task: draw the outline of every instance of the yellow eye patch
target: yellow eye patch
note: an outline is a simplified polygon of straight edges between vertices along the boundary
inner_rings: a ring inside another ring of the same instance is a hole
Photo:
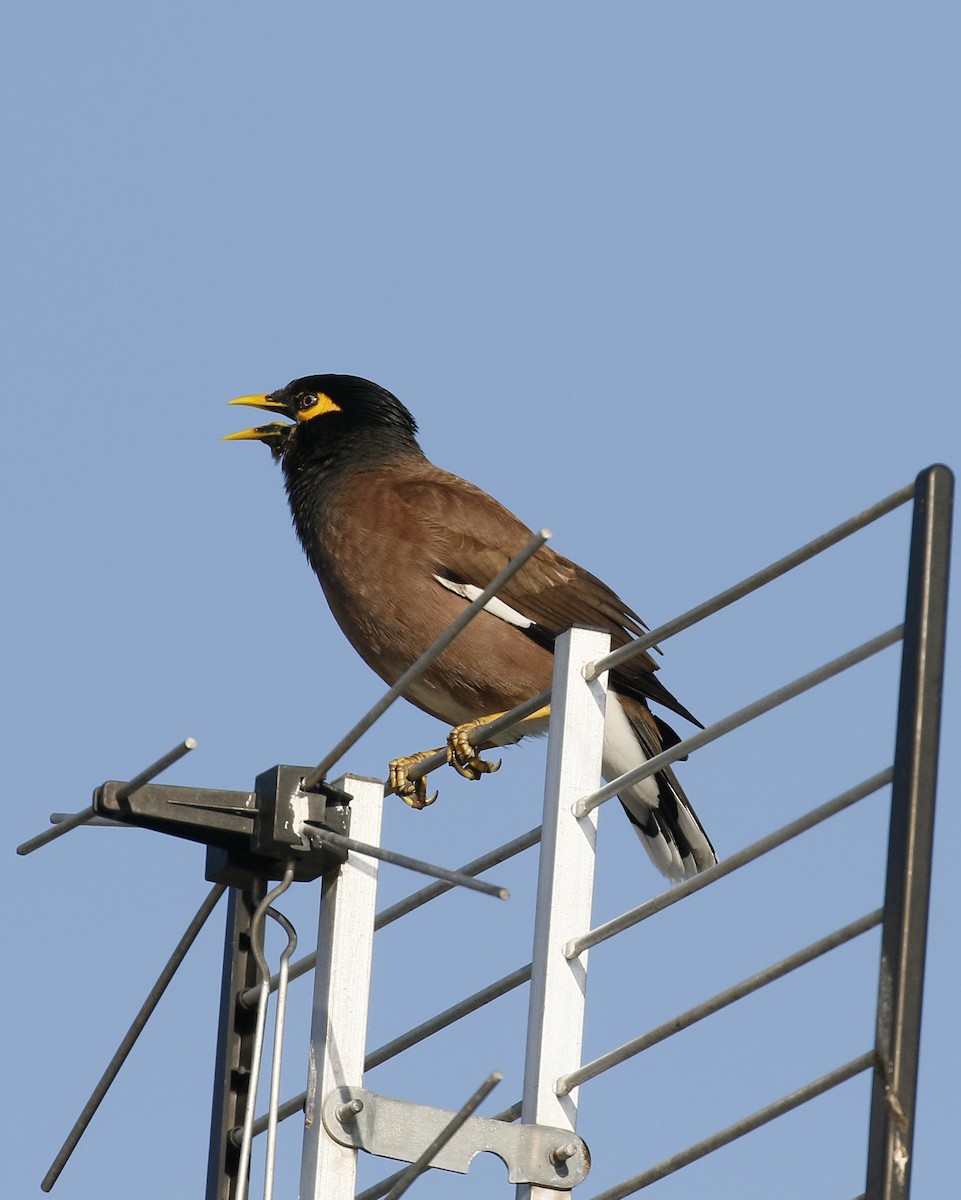
[[[316,394],[313,404],[309,402],[309,397],[305,397],[300,401],[296,413],[296,418],[298,422],[306,421],[327,413],[340,412],[341,408],[325,393],[321,392]]]

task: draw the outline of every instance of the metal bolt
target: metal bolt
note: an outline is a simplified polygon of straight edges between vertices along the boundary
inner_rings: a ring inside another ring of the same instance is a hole
[[[347,1124],[354,1120],[357,1115],[364,1109],[364,1102],[355,1098],[337,1107],[335,1114],[338,1121],[342,1124]]]
[[[551,1151],[550,1157],[552,1162],[558,1166],[562,1165],[578,1153],[578,1147],[576,1143],[571,1142],[557,1147]]]

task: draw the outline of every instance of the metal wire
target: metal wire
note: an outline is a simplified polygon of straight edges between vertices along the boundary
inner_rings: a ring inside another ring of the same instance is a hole
[[[594,1196],[591,1200],[620,1200],[665,1177],[811,1100],[874,1066],[875,1054],[871,1051],[834,1070],[788,1095],[647,1170]]]
[[[564,957],[570,959],[680,901],[759,858],[891,783],[894,769],[890,767],[879,772],[804,815],[749,845],[710,868],[579,937],[568,942],[563,948]]]
[[[252,953],[262,980],[260,985],[252,1053],[249,1088],[249,1100],[244,1119],[237,1176],[236,1200],[246,1200],[248,1185],[254,1109],[259,1081],[269,994],[268,982],[270,975],[264,956],[262,928],[268,909],[273,901],[290,887],[294,873],[294,863],[288,863],[281,882],[265,895],[252,916],[249,932]]]
[[[898,625],[742,708],[650,759],[640,767],[624,774],[576,802],[572,809],[576,817],[582,818],[627,787],[647,778],[688,754],[872,656],[901,640],[904,626]]]
[[[883,920],[883,908],[879,908],[730,987],[640,1036],[557,1079],[554,1089],[557,1095],[567,1095],[578,1085],[596,1077],[713,1014],[875,927]]]
[[[303,787],[308,790],[323,780],[330,769],[407,689],[426,672],[435,660],[496,594],[529,560],[550,539],[550,529],[543,529],[533,536],[527,544],[427,649],[368,712],[337,744],[305,779]]]
[[[249,1081],[249,1093],[250,1099],[242,1128],[240,1148],[240,1156],[237,1177],[236,1200],[246,1200],[249,1178],[250,1155],[253,1132],[253,1120],[254,1102],[258,1088],[269,992],[265,981],[260,985],[253,1044],[253,1053]]]
[[[268,1109],[267,1142],[265,1160],[264,1200],[272,1200],[274,1184],[279,1100],[286,1008],[289,960],[297,944],[297,936],[293,926],[285,916],[270,907],[267,913],[287,932],[288,942],[281,955],[275,1021],[274,1039],[271,1062],[271,1076]]]

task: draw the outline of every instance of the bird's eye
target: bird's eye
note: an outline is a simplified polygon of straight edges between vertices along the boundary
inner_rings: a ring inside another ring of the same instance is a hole
[[[340,407],[324,392],[297,394],[291,415],[295,416],[298,422],[308,421],[326,414],[341,412]]]

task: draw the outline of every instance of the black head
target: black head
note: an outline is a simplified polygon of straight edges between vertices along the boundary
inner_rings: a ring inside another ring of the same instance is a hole
[[[226,440],[260,440],[269,446],[274,457],[283,460],[285,471],[307,461],[331,467],[339,464],[345,466],[387,459],[406,453],[421,454],[416,439],[417,426],[409,411],[393,394],[371,381],[352,375],[322,374],[299,378],[273,393],[240,397],[229,403],[257,408],[290,418],[292,425],[276,422],[226,436]]]

